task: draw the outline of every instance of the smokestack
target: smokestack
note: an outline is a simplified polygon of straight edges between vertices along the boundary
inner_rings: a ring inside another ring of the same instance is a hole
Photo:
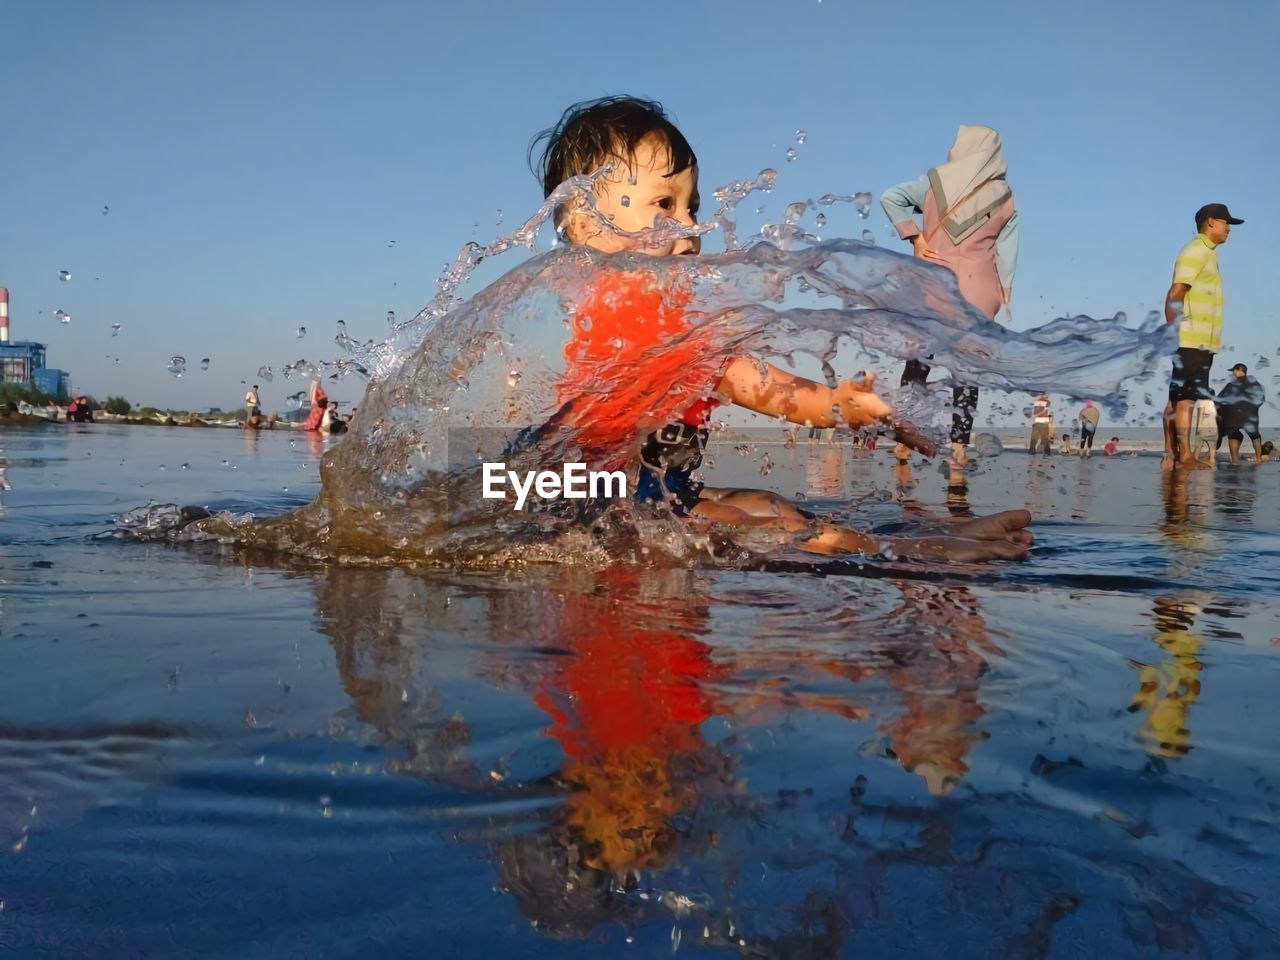
[[[0,344],[9,343],[8,293],[7,287],[0,287]]]

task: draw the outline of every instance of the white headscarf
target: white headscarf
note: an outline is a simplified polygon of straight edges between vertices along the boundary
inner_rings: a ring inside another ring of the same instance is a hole
[[[928,177],[941,220],[941,224],[956,245],[963,242],[1012,194],[1005,178],[1007,167],[1002,157],[1000,137],[996,131],[986,126],[961,126],[949,154],[947,163],[929,170]]]

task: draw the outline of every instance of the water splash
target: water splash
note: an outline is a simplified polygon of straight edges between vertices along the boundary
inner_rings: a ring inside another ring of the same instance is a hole
[[[71,273],[67,270],[64,269],[59,271],[59,277],[60,281],[65,282],[69,282],[72,278]]]
[[[168,372],[176,378],[181,378],[186,370],[186,362],[185,357],[178,355],[173,355],[170,359],[167,368]]]
[[[1063,318],[1019,334],[990,321],[961,298],[954,275],[945,268],[854,240],[820,240],[805,233],[799,221],[810,209],[851,201],[860,216],[870,215],[870,193],[790,203],[771,237],[765,228],[739,248],[734,231],[734,208],[752,192],[773,190],[777,171],[766,170],[713,192],[721,206],[707,222],[691,228],[670,221],[630,234],[598,216],[602,228],[642,244],[723,231],[726,253],[696,257],[654,258],[632,253],[611,255],[562,245],[516,266],[468,301],[456,293],[481,262],[512,249],[531,248],[559,204],[578,194],[594,212],[593,175],[564,183],[515,232],[485,245],[469,241],[439,278],[436,295],[414,318],[402,321],[388,311],[389,337],[355,346],[340,323],[335,341],[349,356],[319,366],[330,381],[354,374],[371,380],[350,434],[323,457],[321,494],[311,505],[283,518],[229,528],[211,520],[201,530],[210,535],[319,556],[476,562],[583,555],[603,559],[624,554],[643,525],[627,505],[517,514],[501,501],[485,502],[477,495],[478,464],[486,457],[505,459],[509,468],[581,460],[573,430],[563,430],[565,401],[559,394],[570,317],[605,277],[621,271],[646,276],[669,307],[698,317],[688,332],[672,336],[670,347],[694,346],[702,354],[777,356],[807,353],[822,360],[830,381],[842,343],[878,358],[930,356],[959,382],[987,388],[1093,398],[1121,418],[1127,406],[1125,379],[1151,373],[1174,344],[1165,325],[1133,330],[1111,319]],[[683,369],[657,370],[642,383],[644,401],[618,414],[627,437],[602,455],[625,464],[637,438],[672,419],[700,389]],[[604,362],[585,379],[607,393],[610,383],[636,383],[637,372]],[[693,534],[670,534],[660,549],[706,551]]]
[[[55,312],[55,316],[63,325],[72,323],[72,316],[61,309],[57,309]]]

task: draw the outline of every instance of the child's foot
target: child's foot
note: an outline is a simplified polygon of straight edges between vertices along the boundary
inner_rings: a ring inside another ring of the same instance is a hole
[[[911,450],[904,444],[900,442],[893,447],[893,456],[899,461],[904,462],[909,461]]]

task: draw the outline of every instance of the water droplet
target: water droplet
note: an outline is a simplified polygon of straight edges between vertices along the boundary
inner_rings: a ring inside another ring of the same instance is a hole
[[[869,217],[871,208],[872,196],[869,192],[859,192],[854,195],[853,202],[860,218],[865,219]]]
[[[787,162],[791,162],[795,160],[797,156],[797,151],[793,148],[788,148],[784,155]]]
[[[186,366],[186,358],[180,355],[173,355],[170,359],[167,369],[175,378],[181,378],[185,372]]]
[[[496,209],[496,224],[499,225],[503,222],[503,212],[501,208]]]
[[[165,471],[167,467],[163,463],[159,465],[159,470],[161,471]]]
[[[64,282],[67,282],[71,280],[71,273],[67,270],[64,269],[59,271],[59,279]]]
[[[393,240],[389,240],[387,244],[388,248],[394,248],[395,244],[396,244],[396,240],[392,239]]]
[[[288,492],[289,491],[289,487],[287,485],[283,485],[282,487],[282,491],[284,492]]]
[[[296,338],[301,339],[305,337],[307,332],[305,326],[299,326],[296,331]]]
[[[516,369],[512,369],[508,375],[507,383],[509,387],[514,387],[519,383],[522,378],[522,375],[520,371]]]
[[[388,310],[386,317],[387,323],[390,325],[394,325],[396,322],[396,315],[394,310]]]
[[[61,323],[68,324],[72,322],[72,316],[61,309],[57,309],[55,312],[55,317],[60,320]]]
[[[1115,322],[1122,325],[1126,325],[1128,320],[1126,312],[1121,311],[1116,313],[1114,318]]]
[[[822,213],[818,213],[815,218],[815,224],[819,227],[823,227],[826,225],[827,221],[826,215]]]
[[[796,142],[799,144],[804,144],[807,139],[807,133],[802,129],[797,129],[795,136]]]
[[[180,469],[185,470],[189,470],[190,468],[190,464],[185,462],[183,464],[182,462]]]
[[[102,209],[102,215],[105,216],[109,214],[109,206],[104,205]]]
[[[259,378],[268,382],[272,381],[273,377],[273,371],[271,367],[263,365],[265,366],[260,366],[257,372]]]
[[[869,230],[864,230],[862,233],[862,241],[873,245],[875,241],[874,234]]]
[[[626,195],[622,196],[620,201],[621,205],[625,207],[629,207],[631,202],[630,197]]]
[[[200,362],[201,369],[208,371],[210,364],[210,358],[203,358]]]
[[[763,214],[765,209],[764,205],[760,205],[755,208],[755,214],[759,215]]]
[[[229,461],[227,459],[223,459],[222,461],[222,465],[224,466],[228,466],[229,465]]]

